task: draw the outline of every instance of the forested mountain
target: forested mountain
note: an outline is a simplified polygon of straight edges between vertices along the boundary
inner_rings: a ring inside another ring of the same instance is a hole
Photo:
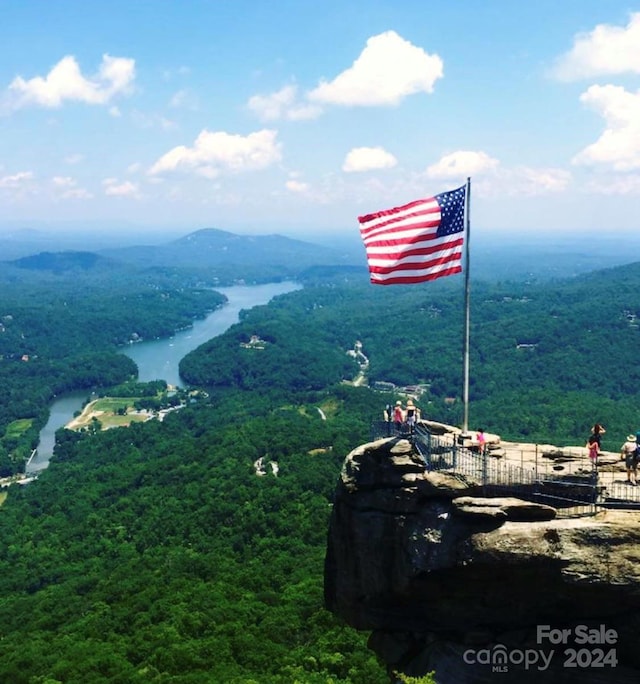
[[[307,270],[339,269],[356,270],[362,274],[366,274],[366,267],[361,258],[348,251],[340,251],[276,235],[262,236],[241,236],[213,229],[205,229],[190,234],[176,240],[158,245],[133,246],[105,249],[95,252],[66,250],[58,252],[43,251],[0,263],[0,283],[21,284],[47,283],[56,285],[66,277],[74,277],[77,284],[97,284],[106,288],[113,280],[125,281],[133,288],[150,285],[169,284],[182,287],[221,286],[242,282],[261,283],[303,278]]]
[[[546,284],[473,282],[471,298],[471,332],[470,417],[475,422],[509,438],[582,444],[590,424],[598,420],[612,427],[607,436],[612,447],[640,422],[636,407],[640,374],[636,361],[640,341],[637,320],[640,310],[640,263]],[[251,310],[239,325],[185,357],[180,372],[192,383],[217,388],[239,386],[259,391],[274,384],[314,388],[313,373],[332,377],[345,372],[337,359],[359,339],[369,360],[368,382],[385,381],[401,385],[426,384],[429,390],[422,399],[426,415],[455,424],[461,422],[463,301],[462,278],[451,278],[418,287],[378,288],[365,284],[331,282],[293,293],[269,307]],[[240,343],[255,334],[269,342],[265,349],[251,356],[240,352]]]
[[[111,267],[115,264],[109,260],[91,252],[84,252],[67,251],[63,252],[43,252],[17,259],[9,263],[10,266],[37,271],[50,271],[57,274],[65,273],[77,270],[87,271],[93,269],[106,269]]]
[[[212,228],[197,231],[162,245],[130,247],[106,250],[100,253],[113,258],[142,266],[179,266],[193,268],[222,268],[225,273],[233,268],[237,269],[237,278],[244,278],[243,270],[248,269],[258,273],[260,267],[265,273],[273,268],[280,269],[280,279],[296,276],[304,269],[318,264],[335,265],[353,264],[353,256],[347,253],[310,243],[278,235],[240,235]]]

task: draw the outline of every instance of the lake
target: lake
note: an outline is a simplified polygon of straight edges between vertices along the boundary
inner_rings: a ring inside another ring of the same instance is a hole
[[[136,363],[139,370],[138,379],[143,382],[162,379],[171,385],[183,387],[183,383],[179,375],[179,362],[188,353],[212,338],[223,333],[234,324],[238,322],[240,311],[266,304],[276,296],[300,289],[302,285],[292,282],[282,282],[248,286],[240,285],[216,289],[228,298],[228,303],[211,313],[204,319],[193,322],[193,327],[177,333],[170,338],[141,342],[127,346],[122,351]],[[37,453],[27,467],[27,475],[36,473],[47,467],[52,454],[55,441],[55,432],[73,418],[75,412],[81,409],[89,395],[89,391],[78,391],[58,398],[50,405],[50,418],[40,434],[40,440]]]

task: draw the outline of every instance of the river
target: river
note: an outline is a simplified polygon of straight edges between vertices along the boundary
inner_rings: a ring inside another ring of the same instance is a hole
[[[240,311],[267,303],[276,296],[300,289],[300,285],[292,281],[249,286],[234,286],[216,289],[228,298],[228,303],[208,315],[205,319],[195,321],[193,327],[175,334],[170,338],[137,343],[123,348],[123,352],[136,362],[139,371],[138,379],[143,382],[162,379],[171,385],[182,387],[183,383],[179,375],[179,362],[186,354],[212,338],[223,333],[239,320]],[[41,432],[37,453],[29,463],[27,469],[27,475],[32,475],[46,468],[52,455],[55,441],[55,432],[71,420],[75,412],[81,409],[88,397],[88,391],[72,392],[57,399],[51,404],[49,420]]]

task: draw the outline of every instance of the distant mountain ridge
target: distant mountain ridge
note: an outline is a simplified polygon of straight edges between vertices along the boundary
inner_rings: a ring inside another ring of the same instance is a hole
[[[125,247],[116,249],[100,250],[100,254],[123,261],[136,263],[143,266],[179,266],[200,267],[220,264],[257,265],[280,265],[290,274],[312,266],[323,265],[349,265],[354,263],[353,257],[343,252],[311,243],[275,234],[271,235],[240,235],[213,228],[207,228],[190,233],[185,236],[162,245]]]
[[[61,252],[41,252],[37,254],[20,258],[7,262],[11,265],[18,268],[36,271],[50,271],[54,273],[66,273],[66,272],[79,269],[85,271],[94,270],[100,268],[109,268],[112,264],[111,260],[92,252],[68,251]]]
[[[342,269],[361,272],[366,266],[365,252],[356,228],[339,233],[307,233],[309,241],[276,234],[262,235],[244,235],[210,227],[194,231],[182,236],[145,232],[132,225],[126,235],[109,229],[109,225],[101,225],[98,229],[83,233],[77,226],[74,233],[65,233],[24,229],[4,232],[0,223],[0,277],[16,266],[5,267],[10,261],[44,252],[76,251],[94,253],[120,262],[121,266],[155,270],[159,267],[172,270],[211,271],[219,283],[245,279],[250,282],[299,277],[311,270]],[[529,282],[562,279],[630,262],[640,243],[640,238],[633,235],[624,235],[625,250],[612,236],[571,236],[571,240],[562,235],[544,240],[539,236],[534,238],[477,233],[471,251],[471,279],[485,281],[508,280]],[[39,271],[44,277],[54,271]]]
[[[325,269],[365,269],[364,259],[346,249],[340,250],[278,235],[241,235],[208,227],[162,244],[134,245],[87,250],[73,250],[62,244],[59,252],[49,245],[42,252],[34,242],[34,254],[7,254],[4,261],[0,261],[0,280],[45,279],[73,274],[84,279],[131,278],[137,274],[145,280],[161,277],[172,279],[174,283],[187,282],[214,285],[227,285],[236,282],[268,282],[289,279],[304,279],[310,270],[321,277]]]

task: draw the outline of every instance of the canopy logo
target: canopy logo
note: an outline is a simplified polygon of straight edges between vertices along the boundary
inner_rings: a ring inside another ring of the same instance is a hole
[[[480,665],[491,666],[493,672],[508,672],[509,665],[515,665],[528,670],[534,668],[541,672],[547,670],[554,656],[554,648],[547,651],[540,649],[519,649],[515,648],[509,649],[503,644],[496,644],[492,648],[474,649],[467,649],[463,655],[464,662],[470,665]]]
[[[538,625],[536,631],[536,647],[526,648],[509,648],[504,644],[500,643],[490,647],[464,650],[463,659],[466,665],[491,667],[492,672],[508,672],[510,667],[528,670],[536,670],[542,672],[548,670],[555,658],[560,661],[556,666],[564,668],[615,668],[618,663],[616,649],[610,647],[617,643],[618,637],[617,631],[602,624],[596,627],[590,627],[586,625],[578,625],[572,628],[553,629],[550,625]],[[560,646],[564,648],[544,648],[547,646]]]

